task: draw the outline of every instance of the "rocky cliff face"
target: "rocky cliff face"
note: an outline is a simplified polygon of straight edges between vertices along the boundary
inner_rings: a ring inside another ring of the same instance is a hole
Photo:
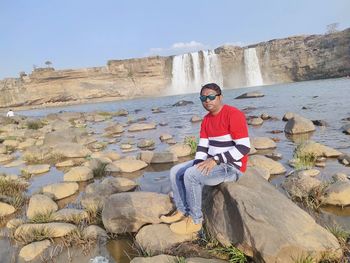
[[[114,60],[108,61],[107,66],[72,70],[55,70],[51,68],[34,70],[30,75],[19,78],[3,79],[0,83],[0,107],[10,107],[28,105],[47,105],[65,102],[70,103],[85,102],[92,99],[124,99],[139,96],[158,96],[164,94],[171,84],[172,74],[172,65],[173,57],[158,57],[143,58],[123,60]],[[244,52],[245,48],[255,48],[264,84],[341,77],[350,75],[350,29],[332,34],[323,35],[299,36],[259,43],[248,47],[223,46],[215,50],[221,64],[224,86],[232,88],[247,86]]]

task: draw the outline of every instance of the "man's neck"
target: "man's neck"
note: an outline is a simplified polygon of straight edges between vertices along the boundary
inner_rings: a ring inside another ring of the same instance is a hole
[[[224,105],[222,103],[219,108],[215,111],[214,112],[210,112],[210,114],[215,116],[216,114],[217,116],[218,112],[219,114],[222,109]]]

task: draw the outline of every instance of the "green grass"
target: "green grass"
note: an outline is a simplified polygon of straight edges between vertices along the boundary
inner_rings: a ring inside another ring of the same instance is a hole
[[[10,180],[3,178],[0,177],[0,195],[3,195],[11,197],[16,197],[17,195],[21,195],[27,189],[27,185],[17,180]]]
[[[198,138],[197,140],[196,136],[186,136],[184,139],[184,143],[190,146],[191,150],[191,155],[194,155],[196,153],[198,144]]]
[[[26,125],[28,129],[37,130],[43,127],[44,125],[44,124],[42,121],[38,120],[31,120],[33,121],[28,121],[26,124]]]
[[[65,160],[67,158],[62,155],[55,153],[49,153],[51,154],[44,155],[39,158],[37,156],[33,156],[29,154],[23,156],[23,160],[28,164],[48,164],[53,165],[59,162],[61,162]]]
[[[110,117],[110,119],[113,115],[113,113],[109,112],[98,112],[98,116],[99,115],[107,117]]]
[[[46,239],[51,239],[52,235],[52,231],[49,229],[45,227],[41,227],[43,228],[32,228],[24,233],[20,233],[18,234],[14,237],[16,241],[17,241],[24,244],[28,244],[35,241],[40,241]]]
[[[329,226],[325,228],[334,235],[338,240],[341,244],[345,244],[350,236],[350,233],[346,231],[341,227],[338,225],[332,225],[334,226]]]
[[[246,263],[247,261],[247,259],[244,253],[237,248],[231,245],[230,246],[224,247],[222,246],[216,247],[210,250],[211,253],[216,254],[222,255],[226,257],[230,263]]]
[[[297,170],[309,169],[315,166],[316,161],[317,159],[317,155],[313,153],[306,153],[302,151],[302,146],[300,145],[298,145],[294,151],[293,157],[295,161],[294,165]]]
[[[180,256],[176,256],[176,258],[174,262],[175,263],[186,263],[186,258],[184,257],[180,257],[182,256],[178,257]]]
[[[38,213],[33,216],[29,221],[31,223],[48,223],[54,221],[53,211],[49,211],[48,212]]]
[[[105,163],[99,163],[99,165],[93,169],[93,173],[94,177],[101,177],[106,176],[107,172],[106,173],[106,168],[107,164]]]
[[[323,183],[319,186],[314,188],[310,191],[306,197],[301,200],[302,204],[307,208],[309,208],[316,211],[320,208],[323,203],[322,202],[322,198],[327,187],[328,187],[328,183]]]
[[[310,255],[306,255],[308,256],[300,256],[295,259],[293,257],[294,263],[315,263],[317,262],[316,259],[315,259]]]
[[[102,226],[103,228],[102,215],[102,207],[99,207],[94,206],[87,208],[86,211],[88,215],[87,219],[86,220],[87,224],[91,225],[95,225]]]

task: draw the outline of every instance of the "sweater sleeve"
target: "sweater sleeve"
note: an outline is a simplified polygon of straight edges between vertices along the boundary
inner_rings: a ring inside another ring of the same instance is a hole
[[[195,156],[194,165],[199,163],[207,159],[208,155],[208,151],[209,143],[208,137],[206,129],[206,118],[204,118],[201,124],[200,137],[198,144],[197,149]]]
[[[241,111],[238,111],[230,115],[229,124],[229,131],[235,146],[230,149],[230,150],[217,155],[219,157],[219,161],[224,163],[240,161],[243,157],[249,153],[250,149],[250,141],[248,135],[248,129],[245,116]]]

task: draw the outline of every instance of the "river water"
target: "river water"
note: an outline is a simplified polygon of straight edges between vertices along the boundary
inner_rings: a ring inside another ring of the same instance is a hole
[[[305,138],[301,136],[293,139],[286,137],[284,133],[273,134],[268,131],[283,130],[286,123],[281,120],[285,112],[294,112],[312,120],[323,120],[329,125],[325,127],[316,127],[316,131],[309,137],[313,140],[344,152],[350,154],[350,136],[341,132],[341,126],[350,122],[342,119],[350,117],[350,79],[344,78],[283,84],[237,89],[223,89],[224,103],[240,108],[245,110],[247,116],[259,116],[264,113],[277,118],[273,120],[267,120],[260,127],[249,126],[249,133],[251,137],[263,136],[278,139],[276,152],[281,153],[283,157],[280,161],[288,171],[293,170],[288,165],[298,141]],[[134,133],[125,132],[116,142],[108,145],[106,150],[113,150],[121,153],[120,144],[126,142],[137,142],[143,138],[152,139],[156,142],[155,150],[160,151],[164,150],[168,147],[167,143],[162,143],[159,139],[160,134],[165,133],[172,134],[177,142],[182,142],[185,137],[192,135],[198,136],[201,123],[191,123],[190,120],[193,115],[203,116],[206,112],[201,105],[198,94],[186,94],[175,96],[136,99],[125,101],[108,102],[21,111],[15,113],[36,118],[43,117],[51,113],[56,113],[62,111],[87,112],[102,111],[110,112],[125,109],[130,113],[127,117],[115,117],[111,120],[99,123],[88,123],[88,129],[98,135],[100,141],[106,141],[102,134],[105,127],[117,122],[122,123],[144,117],[148,121],[166,125],[158,125],[156,130],[145,131]],[[138,190],[168,193],[170,189],[168,175],[171,164],[153,165],[141,171],[125,175],[129,178],[134,178],[140,185]],[[335,223],[350,231],[350,208],[324,207],[319,217],[328,224]],[[40,176],[36,176],[32,179],[28,194],[36,192],[41,186],[62,181],[64,172],[53,167],[49,173]],[[334,159],[328,159],[324,168],[320,168],[321,174],[317,177],[327,180],[338,171],[350,175],[350,168],[340,164]],[[252,91],[260,91],[265,97],[248,99],[233,99],[243,93]],[[0,172],[20,174],[21,167],[7,168],[0,165]],[[283,191],[279,186],[284,179],[285,175],[271,177],[270,182]],[[180,100],[194,101],[194,103],[186,106],[177,107],[171,106]],[[71,202],[62,200],[59,206],[63,207]],[[160,113],[153,113],[153,108],[160,108]],[[135,155],[138,151],[134,151],[123,155]],[[126,259],[120,262],[128,262]]]

